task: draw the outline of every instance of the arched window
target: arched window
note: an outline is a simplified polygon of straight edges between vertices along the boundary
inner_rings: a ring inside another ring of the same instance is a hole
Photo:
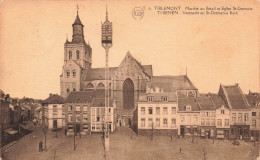
[[[85,50],[85,59],[87,59],[87,52]]]
[[[76,91],[75,87],[74,89],[73,87],[73,91]]]
[[[76,71],[74,69],[72,72],[73,74],[73,78],[77,77],[76,76]]]
[[[70,71],[66,71],[67,77],[68,79],[70,76]]]
[[[94,87],[92,83],[90,83],[87,85],[87,89],[94,89]]]
[[[99,83],[97,87],[97,89],[104,89],[105,87],[103,83]]]
[[[72,51],[69,51],[69,60],[72,59]]]
[[[76,53],[77,59],[81,58],[80,57],[79,50],[77,50]]]
[[[70,89],[68,87],[66,91],[67,91],[68,94],[70,91]]]

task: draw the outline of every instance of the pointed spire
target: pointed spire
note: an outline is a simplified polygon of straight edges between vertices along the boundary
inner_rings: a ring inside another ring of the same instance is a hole
[[[107,7],[107,3],[106,5],[106,19],[108,22],[108,14]]]
[[[77,6],[77,15],[75,20],[73,24],[74,25],[82,25],[83,27],[83,24],[82,24],[78,14],[78,9],[79,11],[78,3]]]

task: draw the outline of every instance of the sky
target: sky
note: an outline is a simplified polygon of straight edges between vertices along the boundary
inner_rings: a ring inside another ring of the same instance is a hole
[[[0,89],[14,97],[28,97],[44,99],[48,97],[49,93],[60,93],[60,76],[64,62],[64,45],[67,33],[70,42],[72,36],[72,25],[75,19],[78,5],[80,18],[84,26],[85,41],[92,47],[92,67],[105,67],[105,51],[101,45],[101,22],[105,20],[106,3],[108,7],[109,20],[113,23],[113,46],[110,50],[109,66],[118,66],[128,51],[142,64],[153,66],[153,75],[186,75],[186,67],[188,76],[201,93],[217,93],[220,83],[226,85],[239,84],[244,93],[248,93],[248,90],[259,92],[259,41],[260,36],[259,11],[259,2],[255,1],[246,2],[237,0],[214,2],[210,0],[198,1],[185,0],[167,1],[66,1],[17,1],[4,0],[0,2]],[[182,10],[187,6],[193,7],[219,6],[253,7],[253,11],[240,11],[238,15],[209,15],[205,16],[197,15],[158,15],[154,6],[181,6]],[[144,8],[144,15],[142,19],[133,19],[132,10],[136,7]]]

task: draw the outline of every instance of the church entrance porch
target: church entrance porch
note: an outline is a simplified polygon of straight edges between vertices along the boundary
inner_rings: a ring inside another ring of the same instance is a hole
[[[132,80],[128,78],[124,81],[123,86],[123,108],[126,109],[134,109],[134,84]]]
[[[117,116],[116,115],[117,119],[117,125],[118,127],[123,126],[131,126],[133,121],[133,111],[131,110],[119,109],[118,108],[116,112]]]

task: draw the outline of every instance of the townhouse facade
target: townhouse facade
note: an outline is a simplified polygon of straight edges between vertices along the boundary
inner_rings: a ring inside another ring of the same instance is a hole
[[[49,129],[58,129],[64,127],[65,123],[64,110],[64,98],[56,94],[50,94],[49,97],[42,102],[42,124]]]
[[[251,116],[249,116],[251,112],[251,110],[248,102],[244,94],[240,88],[239,84],[231,85],[224,85],[220,85],[219,93],[218,93],[223,99],[227,105],[230,111],[229,117],[230,127],[230,138],[233,139],[250,139],[250,132]]]
[[[214,104],[211,98],[212,97],[201,97],[196,100],[198,100],[198,104],[200,108],[200,128],[200,136],[206,138],[214,138],[216,135],[216,109]],[[217,123],[220,123],[220,121],[217,121]]]
[[[250,129],[253,140],[259,140],[260,132],[260,94],[258,93],[253,93],[249,91],[248,95],[246,97],[250,105],[251,111],[250,115],[251,117],[251,122]]]
[[[179,108],[178,112],[178,116],[180,128],[178,135],[181,135],[182,137],[186,136],[190,136],[194,135],[195,136],[199,136],[200,134],[200,110],[198,102],[196,96],[195,98],[191,97],[187,97],[189,98],[179,98],[178,101],[178,108]]]
[[[116,104],[114,99],[109,99],[109,106],[105,108],[105,99],[103,98],[94,98],[91,104],[91,132],[104,132],[107,128],[110,133],[114,131],[116,128],[114,109],[116,108]],[[105,116],[106,115],[108,116]],[[105,126],[106,125],[108,126]]]
[[[216,138],[221,139],[229,139],[230,129],[230,111],[225,103],[222,98],[218,95],[210,95],[211,98],[216,108]]]
[[[137,124],[138,130],[138,134],[142,135],[149,134],[164,135],[173,134],[177,135],[179,126],[177,125],[178,123],[178,119],[177,115],[178,109],[177,96],[176,92],[166,92],[162,93],[155,93],[145,94],[141,96],[140,95],[140,100],[138,103],[137,112],[138,116],[138,126]]]
[[[72,135],[76,134],[85,135],[90,132],[90,105],[92,100],[93,92],[94,91],[74,91],[76,92],[71,92],[68,96],[65,101],[65,131],[66,135]]]

